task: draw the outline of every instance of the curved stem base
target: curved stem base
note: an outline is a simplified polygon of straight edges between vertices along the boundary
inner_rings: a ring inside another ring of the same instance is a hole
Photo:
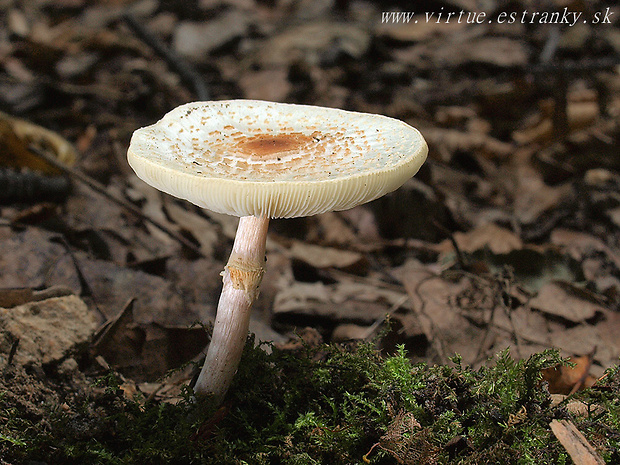
[[[251,307],[258,295],[258,291],[264,272],[266,237],[270,218],[248,216],[240,218],[239,224],[231,255],[223,273],[223,286],[217,310],[213,333],[204,364],[194,388],[196,394],[202,396],[213,396],[218,402],[224,397],[237,370],[248,333]]]

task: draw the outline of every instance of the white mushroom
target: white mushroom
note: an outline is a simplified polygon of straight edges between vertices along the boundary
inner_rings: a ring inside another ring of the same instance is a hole
[[[213,211],[241,217],[230,258],[223,273],[223,284],[212,337],[203,367],[194,389],[197,395],[211,395],[218,399],[223,398],[237,369],[248,332],[250,309],[257,296],[264,270],[266,239],[269,219],[298,217],[348,209],[375,199],[396,189],[417,172],[427,156],[427,145],[418,131],[405,123],[388,117],[319,107],[246,100],[187,103],[171,111],[155,124],[135,131],[128,152],[128,162],[140,178],[162,191]]]

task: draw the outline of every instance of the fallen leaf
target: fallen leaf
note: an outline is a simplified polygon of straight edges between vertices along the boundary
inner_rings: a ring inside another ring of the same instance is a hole
[[[55,175],[60,171],[35,155],[28,149],[31,144],[42,150],[51,150],[53,155],[61,162],[66,165],[73,165],[79,156],[73,145],[57,133],[25,120],[0,112],[0,160],[0,164],[6,167],[21,168],[25,167],[33,170]]]
[[[97,354],[103,356],[107,362],[111,364],[123,374],[135,380],[152,380],[162,376],[169,370],[176,368],[198,356],[208,342],[206,330],[200,326],[164,326],[157,324],[139,324],[134,317],[134,307],[137,300],[131,300],[122,309],[105,327],[96,340],[94,346]]]
[[[342,51],[354,58],[360,59],[369,47],[371,38],[370,33],[366,30],[355,25],[339,22],[311,22],[289,28],[284,31],[265,40],[259,52],[258,61],[265,66],[287,66],[292,62],[301,58],[306,62],[312,64],[319,64],[322,55],[332,44],[338,44]]]
[[[570,358],[570,362],[575,363],[574,367],[561,365],[544,369],[542,372],[543,379],[548,382],[549,393],[569,395],[577,389],[582,389],[590,387],[597,381],[594,377],[588,374],[592,364],[592,356],[588,355],[578,357]]]
[[[373,323],[376,319],[384,317],[396,305],[408,308],[406,296],[396,291],[379,287],[366,282],[341,281],[334,284],[327,285],[321,282],[309,283],[296,282],[281,289],[276,296],[273,307],[274,316],[280,319],[285,318],[289,320],[294,316],[324,320],[345,321],[359,323]]]
[[[454,238],[462,252],[472,253],[480,249],[488,248],[493,254],[506,254],[514,250],[522,249],[523,245],[522,240],[514,233],[493,223],[489,223],[478,226],[472,230],[465,233],[457,232],[454,234]],[[453,252],[454,248],[451,241],[445,239],[440,245],[440,250],[444,252]]]
[[[581,261],[586,257],[597,252],[603,252],[619,271],[620,269],[620,254],[611,248],[600,239],[590,234],[583,232],[569,230],[561,228],[555,228],[551,233],[550,241],[554,244],[560,245],[565,248],[567,252],[577,260]]]
[[[442,128],[428,128],[424,131],[424,135],[431,148],[431,152],[440,157],[443,162],[450,162],[454,153],[461,151],[466,152],[473,153],[484,158],[494,160],[504,160],[514,152],[514,147],[510,144],[498,140],[484,133]]]
[[[310,265],[316,268],[328,268],[332,267],[341,269],[348,268],[360,263],[364,258],[362,254],[357,252],[337,249],[336,248],[319,246],[299,241],[295,241],[289,251],[291,257],[301,260]]]
[[[557,186],[550,186],[545,183],[540,173],[531,167],[526,165],[522,165],[517,168],[513,175],[516,181],[514,207],[514,213],[519,222],[524,225],[528,225],[533,224],[540,220],[542,216],[551,211],[556,210],[560,203],[571,197],[573,190],[573,186],[569,183]]]
[[[0,288],[29,288],[40,289],[55,284],[68,286],[79,292],[81,289],[75,269],[65,247],[53,241],[58,235],[46,232],[38,228],[30,227],[22,231],[13,231],[9,228],[0,228]]]
[[[185,57],[189,57],[196,62],[201,62],[205,61],[210,52],[231,42],[245,35],[250,25],[250,19],[247,14],[233,9],[226,12],[218,16],[207,22],[189,21],[181,21],[177,26],[172,42],[174,50]]]
[[[443,363],[447,363],[449,357],[456,353],[460,354],[466,363],[474,363],[479,353],[481,343],[484,343],[485,329],[471,322],[454,308],[452,304],[456,298],[467,286],[467,280],[447,281],[432,271],[410,260],[400,267],[392,271],[392,275],[402,282],[409,296],[411,305],[420,327],[433,348],[436,356]]]
[[[466,25],[462,22],[453,21],[449,23],[438,23],[435,21],[416,21],[414,19],[406,23],[398,22],[392,23],[388,20],[379,25],[376,30],[377,36],[405,43],[414,43],[431,40],[432,39],[449,35],[464,29]],[[398,52],[399,48],[395,50]]]
[[[579,289],[567,283],[555,282],[550,282],[542,287],[536,296],[530,300],[529,305],[534,308],[547,314],[563,318],[574,323],[580,323],[590,319],[601,313],[607,312],[600,304],[587,298],[587,294]]]
[[[554,128],[552,116],[540,115],[540,119],[530,123],[528,127],[518,130],[513,133],[513,138],[518,144],[523,145],[535,143],[549,143],[554,138]],[[599,108],[596,101],[580,101],[576,102],[569,102],[567,109],[567,114],[569,131],[575,132],[591,126],[599,115]],[[552,108],[544,112],[547,113],[552,113]],[[548,102],[549,106],[553,106],[553,102]]]
[[[197,240],[200,245],[200,249],[207,257],[212,256],[219,242],[218,234],[215,226],[211,222],[188,209],[180,206],[174,201],[165,201],[165,210],[168,215],[181,229],[191,233],[193,237]]]
[[[286,97],[292,89],[291,84],[288,79],[288,70],[284,67],[257,71],[248,71],[241,76],[239,80],[239,86],[242,88],[245,98],[281,102],[286,101]]]

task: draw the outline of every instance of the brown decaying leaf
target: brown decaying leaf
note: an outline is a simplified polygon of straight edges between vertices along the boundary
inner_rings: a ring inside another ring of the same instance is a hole
[[[324,247],[305,243],[300,241],[294,241],[288,252],[291,257],[301,260],[316,268],[328,268],[332,267],[341,269],[348,268],[360,263],[363,259],[363,254],[356,252],[328,247]]]
[[[282,288],[276,296],[273,306],[274,317],[281,318],[285,315],[302,315],[307,318],[329,319],[335,321],[346,321],[370,324],[379,318],[383,318],[395,304],[400,305],[406,309],[409,305],[403,298],[403,293],[373,285],[367,282],[359,282],[351,279],[347,280],[342,279],[339,283],[328,285],[321,282],[307,283],[295,282]]]
[[[592,354],[579,357],[570,358],[570,362],[576,364],[573,366],[558,366],[545,369],[542,371],[543,379],[549,383],[549,392],[556,394],[563,394],[568,395],[580,389],[584,389],[592,386],[597,381],[594,377],[588,374],[592,364]]]
[[[125,375],[137,381],[152,381],[162,376],[169,370],[179,366],[196,357],[206,345],[208,340],[206,331],[203,327],[173,326],[166,326],[152,323],[144,324],[138,323],[134,316],[134,311],[136,300],[132,299],[121,310],[101,331],[94,343],[93,348],[96,354],[103,356],[105,360]]]
[[[26,168],[48,174],[56,175],[60,172],[54,167],[37,157],[28,149],[32,143],[42,149],[51,151],[58,160],[68,165],[74,165],[79,157],[73,145],[59,134],[28,121],[0,112],[0,166],[16,168]]]
[[[595,317],[598,314],[603,314],[608,311],[598,302],[591,299],[587,292],[581,290],[567,283],[557,282],[550,282],[542,287],[536,296],[528,302],[531,307],[547,314],[566,319],[574,323],[580,323]]]
[[[493,223],[485,223],[465,233],[457,232],[453,236],[461,251],[471,253],[486,248],[495,254],[506,254],[514,250],[521,249],[524,245],[522,240],[514,233]],[[444,240],[439,246],[441,251],[445,253],[451,253],[455,250],[450,240]]]

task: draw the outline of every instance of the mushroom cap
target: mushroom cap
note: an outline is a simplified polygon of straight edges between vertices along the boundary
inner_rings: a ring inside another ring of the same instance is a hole
[[[239,216],[265,216],[273,218],[298,217],[348,209],[375,199],[396,189],[416,173],[426,158],[428,147],[419,132],[404,122],[383,116],[312,106],[249,100],[232,100],[188,103],[172,110],[156,123],[134,131],[128,151],[128,162],[140,178],[160,190],[216,212]]]

